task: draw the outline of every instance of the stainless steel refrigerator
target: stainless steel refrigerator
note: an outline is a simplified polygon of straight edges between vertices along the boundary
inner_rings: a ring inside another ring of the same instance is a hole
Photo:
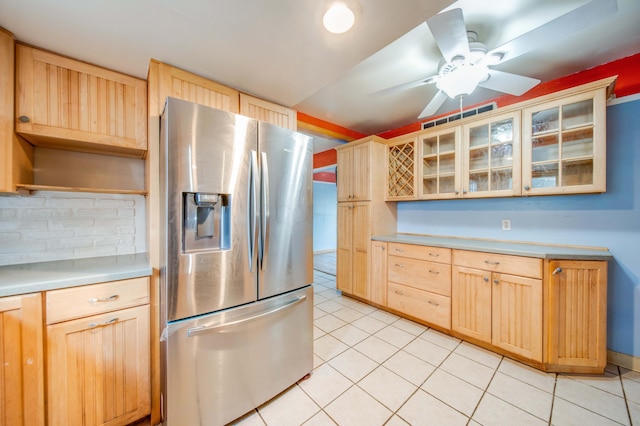
[[[168,97],[161,120],[160,163],[161,224],[161,286],[160,291],[162,390],[163,417],[166,425],[223,425],[265,402],[310,373],[313,367],[312,212],[312,142],[310,137],[242,116]]]

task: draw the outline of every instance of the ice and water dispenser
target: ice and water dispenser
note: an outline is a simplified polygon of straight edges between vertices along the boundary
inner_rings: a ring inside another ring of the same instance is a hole
[[[230,249],[230,194],[198,193],[183,193],[184,212],[183,233],[183,252],[221,250]]]

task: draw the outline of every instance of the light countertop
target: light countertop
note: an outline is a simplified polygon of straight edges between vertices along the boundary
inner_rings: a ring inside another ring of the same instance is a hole
[[[43,262],[0,266],[0,297],[37,292],[56,289],[141,277],[151,275],[152,271],[147,253],[132,254]]]
[[[458,237],[398,233],[394,234],[372,236],[373,240],[395,243],[403,243],[446,248],[476,251],[546,259],[585,260],[611,260],[613,256],[606,248],[594,247],[579,247],[560,245],[550,245],[537,243],[501,241],[486,239],[470,239]]]

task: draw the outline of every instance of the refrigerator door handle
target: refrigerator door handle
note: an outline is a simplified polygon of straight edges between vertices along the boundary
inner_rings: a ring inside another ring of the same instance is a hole
[[[250,272],[254,272],[256,264],[255,256],[257,255],[258,243],[258,206],[257,189],[258,169],[258,163],[257,152],[251,149],[249,161],[248,197],[247,198],[249,206],[247,212],[248,259]]]
[[[262,197],[261,202],[261,212],[262,216],[261,223],[261,241],[260,264],[261,270],[265,270],[268,264],[269,241],[270,229],[269,189],[269,176],[267,156],[265,152],[261,152],[261,193]]]
[[[207,326],[205,325],[191,328],[187,330],[187,336],[192,337],[204,334],[216,332],[225,332],[227,328],[237,326],[269,316],[285,309],[293,307],[303,302],[307,299],[307,295],[303,295],[269,311],[265,312],[249,317],[213,326]]]

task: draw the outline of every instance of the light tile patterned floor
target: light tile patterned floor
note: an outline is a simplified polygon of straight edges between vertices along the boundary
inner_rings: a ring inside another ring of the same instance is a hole
[[[314,289],[315,304],[314,313],[314,371],[310,379],[301,381],[278,396],[234,423],[240,425],[341,425],[345,426],[406,425],[640,425],[640,373],[608,364],[605,376],[548,374],[346,297],[336,290],[334,276],[316,271]]]

